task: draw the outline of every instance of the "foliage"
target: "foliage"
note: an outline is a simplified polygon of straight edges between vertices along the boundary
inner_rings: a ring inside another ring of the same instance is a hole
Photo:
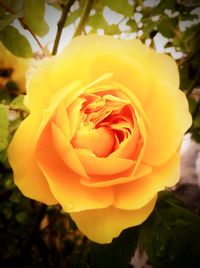
[[[154,211],[144,223],[136,228],[130,228],[123,231],[119,237],[114,239],[111,244],[99,245],[91,242],[79,232],[69,216],[63,212],[59,206],[47,207],[24,197],[13,184],[12,177],[12,172],[8,163],[6,149],[15,131],[23,120],[28,114],[28,110],[23,104],[24,95],[19,95],[19,89],[15,81],[8,81],[2,85],[0,80],[0,231],[0,267],[85,267],[117,267],[121,268],[127,267],[138,243],[147,252],[150,262],[157,268],[179,268],[189,267],[198,268],[200,261],[200,218],[194,214],[179,200],[171,192],[161,192]],[[143,42],[156,49],[156,39],[162,34],[165,42],[164,51],[170,54],[174,51],[180,52],[177,61],[180,72],[180,87],[187,95],[190,109],[193,119],[193,124],[189,131],[194,139],[200,143],[200,51],[199,47],[200,39],[200,8],[199,1],[185,1],[174,0],[158,1],[98,0],[92,1],[87,7],[88,15],[83,13],[87,0],[41,0],[37,1],[21,0],[0,0],[0,41],[14,54],[20,57],[33,57],[32,42],[33,38],[37,44],[40,58],[51,53],[42,43],[40,38],[47,34],[50,30],[44,14],[51,7],[61,13],[53,50],[54,55],[59,47],[60,38],[63,28],[74,27],[74,32],[78,26],[82,33],[99,33],[99,29],[105,34],[113,35],[119,38],[129,38],[138,37]],[[32,40],[28,39],[26,32],[32,36]],[[0,71],[0,79],[5,77]],[[25,31],[20,31],[21,26]]]

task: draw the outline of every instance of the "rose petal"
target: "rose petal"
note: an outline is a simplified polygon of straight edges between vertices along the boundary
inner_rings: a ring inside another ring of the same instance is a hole
[[[178,153],[175,153],[166,163],[159,167],[153,168],[152,172],[142,178],[129,183],[114,186],[114,206],[121,209],[138,209],[143,206],[150,201],[157,192],[163,190],[167,187],[175,185],[178,181],[180,177],[180,158]]]
[[[52,138],[51,131],[51,124],[48,124],[41,136],[37,147],[37,160],[39,165],[49,184],[51,190],[54,195],[65,211],[70,212],[74,211],[78,211],[90,209],[96,209],[103,208],[109,206],[113,203],[113,193],[111,188],[94,189],[83,186],[80,182],[81,177],[71,170],[66,165],[62,160],[54,147],[54,142]]]
[[[123,229],[141,224],[145,219],[149,216],[153,209],[156,201],[156,194],[155,197],[147,204],[143,207],[137,210],[124,210],[118,209],[114,207],[110,207],[103,209],[95,210],[91,210],[73,213],[70,214],[72,218],[75,222],[80,230],[91,240],[101,244],[106,243],[110,243],[114,237],[116,237],[120,234]]]
[[[20,189],[24,195],[44,203],[51,205],[57,203],[57,201],[52,194],[46,179],[42,173],[36,162],[35,153],[35,148],[37,141],[37,130],[40,124],[41,120],[41,115],[35,113],[27,117],[21,124],[14,136],[10,144],[8,149],[8,153],[9,161],[13,169],[14,173],[14,179],[15,183]]]
[[[77,155],[85,169],[88,175],[112,175],[117,174],[126,170],[134,166],[134,161],[127,159],[110,157],[102,158],[96,156],[92,153],[85,149],[76,149],[78,148],[74,149]]]
[[[169,159],[175,152],[180,144],[184,134],[186,130],[190,127],[192,120],[188,110],[188,103],[184,93],[176,88],[171,87],[168,83],[158,78],[152,83],[152,87],[151,94],[148,101],[144,104],[145,111],[148,116],[149,121],[151,122],[149,127],[147,127],[147,141],[143,158],[143,162],[152,165],[160,165]]]
[[[87,149],[94,154],[99,157],[105,157],[109,155],[112,151],[112,149],[114,145],[115,139],[113,134],[112,131],[107,128],[102,127],[95,129],[90,130],[86,127],[85,126],[82,130],[78,131],[72,142],[74,148],[80,148]]]
[[[137,179],[147,175],[148,174],[152,171],[152,168],[151,167],[146,165],[140,164],[140,165],[136,172],[132,172],[132,169],[128,170],[127,172],[123,172],[120,174],[116,174],[115,178],[112,178],[115,176],[93,176],[90,181],[84,178],[81,179],[81,183],[86,186],[91,187],[95,187],[93,188],[100,187],[110,187],[110,186],[122,184],[133,181]],[[125,173],[126,173],[128,174],[124,174]]]
[[[55,90],[52,85],[52,80],[53,74],[51,69],[54,63],[54,59],[53,57],[51,58],[46,58],[40,61],[34,61],[34,62],[28,72],[27,77],[27,84],[26,86],[27,90],[27,94],[25,97],[25,104],[29,109],[31,112],[41,110],[47,107],[48,107],[51,98],[53,93]]]
[[[70,135],[69,140],[71,140],[75,134],[77,130],[79,127],[81,120],[81,108],[84,101],[84,99],[82,98],[76,98],[68,108],[67,106],[67,112],[69,120],[69,124],[68,128],[70,125]]]
[[[72,146],[68,140],[65,137],[59,128],[53,123],[52,124],[52,135],[53,143],[57,152],[58,155],[59,153],[59,156],[70,169],[81,176],[82,177],[88,177],[84,168],[82,164],[74,151],[73,147]]]

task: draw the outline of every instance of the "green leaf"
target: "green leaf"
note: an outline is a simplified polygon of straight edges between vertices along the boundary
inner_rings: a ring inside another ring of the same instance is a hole
[[[11,8],[13,12],[18,14],[20,12],[23,10],[23,0],[3,0],[3,1],[7,7]],[[5,9],[0,6],[0,13],[1,15],[5,15]]]
[[[16,19],[22,16],[23,13],[21,11],[20,13],[13,15],[14,14],[5,15],[5,14],[0,16],[0,31],[2,30]]]
[[[160,192],[156,206],[153,212],[147,220],[140,226],[140,236],[139,238],[153,266],[157,268],[197,268],[200,260],[200,238],[200,218],[185,207],[185,205],[171,193],[163,191],[164,192]]]
[[[6,89],[1,89],[0,92],[0,103],[3,104],[9,104],[11,100],[11,97],[8,90]]]
[[[158,25],[158,29],[161,34],[165,37],[169,38],[173,38],[175,35],[175,31],[177,26],[178,20],[177,22],[177,18],[171,19],[168,17],[166,16],[162,18],[160,23]]]
[[[95,11],[97,12],[93,15],[89,17],[89,21],[88,21],[87,25],[91,26],[93,28],[90,33],[94,33],[97,32],[98,29],[103,29],[105,34],[109,35],[120,34],[121,32],[117,24],[114,24],[108,25],[105,18],[104,17],[101,11]]]
[[[48,33],[49,29],[48,25],[44,19],[45,9],[45,1],[43,0],[31,1],[33,0],[24,0],[24,20],[28,25],[29,27],[35,34],[40,36],[41,37]]]
[[[24,95],[19,95],[21,96],[18,96],[11,102],[9,106],[11,108],[9,109],[15,110],[19,110],[24,112],[28,112],[28,110],[26,106],[24,104]]]
[[[104,28],[104,33],[108,35],[121,34],[121,32],[118,26],[119,25],[113,24],[112,25],[108,25],[108,26]]]
[[[95,29],[106,29],[104,28],[108,27],[108,25],[102,13],[103,12],[95,11],[97,12],[93,15],[89,17],[89,20],[87,24],[88,25]]]
[[[200,114],[194,119],[193,123],[193,127],[196,128],[200,128]]]
[[[198,143],[200,143],[200,129],[198,132],[192,133],[192,139],[196,141]]]
[[[193,97],[189,96],[188,98],[189,108],[190,113],[193,114],[194,111],[196,110],[197,104],[198,103]]]
[[[11,26],[6,26],[0,33],[0,39],[4,45],[5,46],[14,54],[17,56],[26,58],[31,57],[32,57],[32,50],[30,45],[28,41],[25,36],[20,33],[19,32],[17,29]]]
[[[126,24],[129,26],[130,26],[132,32],[136,32],[138,29],[137,22],[136,24],[135,20],[131,19],[129,19]]]
[[[72,12],[71,11],[67,18],[65,25],[65,27],[66,27],[74,23],[75,23],[75,22],[81,15],[82,11],[79,7],[78,9]]]
[[[118,268],[127,268],[132,256],[133,256],[135,250],[137,245],[138,235],[138,230],[136,227],[132,227],[127,229],[123,231],[122,232],[119,237],[113,239],[112,243],[111,244],[107,244],[101,245],[102,244],[92,243],[91,245],[91,249],[89,255],[90,267],[93,268],[109,268],[113,267]]]
[[[133,6],[130,5],[128,1],[129,0],[115,0],[117,1],[109,0],[102,0],[102,4],[109,7],[111,9],[116,12],[125,15],[123,16],[127,16],[129,17],[133,15]]]
[[[7,152],[7,148],[1,151],[0,152],[0,163],[2,169],[2,165],[5,169],[6,168],[10,167],[8,161]],[[4,176],[5,178],[5,173]]]
[[[2,104],[0,104],[0,120],[1,118],[0,123],[0,151],[2,151],[7,148],[8,144],[9,136],[8,125],[9,127],[8,114],[8,107]]]

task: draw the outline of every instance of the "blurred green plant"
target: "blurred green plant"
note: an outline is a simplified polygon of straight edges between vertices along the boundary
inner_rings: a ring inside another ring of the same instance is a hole
[[[28,110],[23,104],[24,95],[19,95],[18,85],[13,81],[9,80],[0,86],[0,242],[0,267],[62,267],[127,268],[138,243],[144,248],[148,255],[150,261],[155,267],[162,268],[168,267],[173,268],[198,268],[200,261],[200,243],[198,238],[200,234],[200,219],[188,209],[170,192],[160,192],[155,210],[144,224],[138,227],[125,230],[111,244],[99,245],[91,242],[79,232],[69,216],[58,206],[47,207],[23,196],[13,184],[12,177],[12,172],[8,163],[6,149],[15,131],[23,120],[28,114]],[[115,36],[119,38],[138,38],[151,47],[156,48],[156,39],[161,35],[165,43],[163,50],[167,53],[174,55],[174,52],[179,52],[177,62],[180,72],[180,87],[186,94],[189,102],[189,106],[193,119],[193,124],[188,131],[196,141],[200,143],[200,26],[200,1],[190,0],[143,1],[113,0],[40,0],[36,1],[24,0],[0,0],[0,41],[16,56],[27,58],[34,57],[31,42],[24,33],[19,30],[21,26],[37,42],[42,57],[57,53],[63,29],[74,26],[74,36],[81,34],[102,33]],[[60,12],[60,18],[57,25],[57,31],[53,48],[51,53],[41,40],[50,30],[45,15],[50,6]],[[4,79],[5,73],[9,70],[0,69],[0,79]]]

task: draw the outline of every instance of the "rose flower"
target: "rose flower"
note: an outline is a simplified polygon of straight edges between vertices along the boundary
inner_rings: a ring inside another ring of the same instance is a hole
[[[188,111],[187,100],[183,92],[179,90],[179,77],[177,65],[170,56],[158,53],[142,44],[139,40],[118,40],[108,36],[91,35],[74,38],[61,54],[52,58],[43,60],[29,72],[25,102],[30,111],[30,115],[24,120],[15,134],[8,151],[10,163],[14,172],[14,181],[24,195],[50,205],[58,203],[69,213],[81,231],[92,240],[101,243],[108,243],[124,229],[142,223],[152,211],[159,191],[176,184],[179,179],[180,160],[179,150],[183,135],[191,124],[191,117]]]

